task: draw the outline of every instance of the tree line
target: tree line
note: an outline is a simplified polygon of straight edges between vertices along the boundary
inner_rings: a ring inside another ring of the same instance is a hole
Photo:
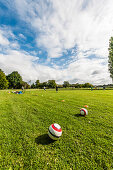
[[[110,77],[111,77],[113,83],[113,37],[111,37],[109,41],[109,46],[108,50],[109,50],[108,63],[108,68],[110,73]]]
[[[40,81],[38,80],[35,81],[37,82],[30,84],[27,82],[23,81],[21,75],[16,71],[14,71],[6,76],[4,72],[0,69],[0,89],[21,89],[22,87],[22,86],[26,89],[28,89],[33,88],[33,89],[37,88],[41,88],[41,89],[45,87],[48,88],[55,88],[57,86],[60,88],[65,88],[69,87],[76,88],[88,88],[93,86],[93,85],[89,83],[81,84],[77,83],[75,84],[71,84],[67,81],[64,81],[63,84],[60,85],[56,84],[55,80],[49,80],[45,82],[40,83]]]

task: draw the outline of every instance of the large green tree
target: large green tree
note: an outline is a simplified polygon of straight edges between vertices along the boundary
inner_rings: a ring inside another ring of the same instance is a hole
[[[47,89],[48,85],[48,82],[44,82],[39,84],[41,85],[38,87],[42,88],[46,87]]]
[[[0,68],[0,89],[4,89],[8,88],[8,79],[7,81],[6,76],[2,70]]]
[[[69,87],[69,85],[70,85],[68,81],[64,81],[63,83],[63,87],[66,87],[64,88]]]
[[[17,89],[22,87],[22,78],[20,74],[16,71],[14,71],[6,77],[9,82],[9,88],[12,88]]]
[[[48,80],[48,87],[51,88],[55,88],[56,86],[55,80]]]
[[[40,87],[40,83],[39,80],[36,80],[35,84],[36,88],[39,88]]]
[[[109,49],[109,54],[108,59],[109,57],[108,62],[108,67],[110,72],[110,76],[112,79],[113,82],[113,37],[111,37],[109,43],[109,47],[108,51]]]
[[[23,81],[22,80],[22,85],[24,88],[25,89],[30,89],[30,86],[27,82]]]
[[[35,89],[36,88],[35,83],[32,83],[31,86],[32,89]]]

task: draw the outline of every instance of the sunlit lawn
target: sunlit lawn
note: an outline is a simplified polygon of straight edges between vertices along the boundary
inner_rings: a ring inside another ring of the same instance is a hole
[[[10,93],[9,95],[7,91],[0,91],[0,169],[9,170],[21,169],[29,170],[42,169],[46,170],[47,169],[58,170],[62,169],[67,170],[75,169],[80,170],[90,170],[94,169],[101,170],[113,170],[113,91],[107,90],[92,90],[94,91],[86,90],[59,90],[57,94],[55,90],[47,90],[46,92],[42,90],[28,90],[23,94],[19,94],[21,95]],[[52,142],[49,138],[47,134],[48,128],[52,123],[57,123],[61,125],[63,133],[59,141]],[[88,117],[80,117],[80,110],[84,105],[88,105]]]

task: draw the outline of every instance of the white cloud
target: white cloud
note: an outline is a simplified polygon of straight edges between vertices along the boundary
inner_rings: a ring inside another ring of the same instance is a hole
[[[0,44],[7,46],[7,54],[0,54],[0,66],[8,73],[15,70],[20,71],[23,77],[26,81],[30,79],[33,80],[40,79],[41,81],[45,81],[49,79],[54,79],[58,82],[62,82],[66,80],[73,82],[76,80],[79,82],[89,82],[94,84],[105,83],[111,83],[108,72],[107,63],[109,40],[113,32],[112,28],[113,28],[113,0],[78,0],[50,0],[30,1],[24,0],[22,1],[18,0],[14,0],[14,6],[17,10],[21,20],[24,20],[32,29],[37,35],[35,40],[37,44],[37,47],[42,47],[42,49],[46,50],[48,54],[48,61],[51,61],[51,58],[57,58],[62,56],[63,52],[71,48],[77,47],[77,57],[72,51],[72,56],[70,56],[71,62],[66,69],[60,70],[58,66],[56,65],[52,68],[48,66],[41,65],[33,61],[37,60],[37,57],[31,55],[19,49],[19,45],[14,36],[14,41],[9,42],[8,35],[3,34],[3,29],[0,33]],[[97,58],[90,59],[90,55],[95,55]],[[20,34],[20,37],[25,37],[21,36],[24,34]]]
[[[37,45],[45,48],[48,52],[48,56],[52,58],[56,57],[60,57],[64,51],[78,45],[78,51],[84,51],[89,50],[93,53],[95,50],[95,54],[104,57],[106,57],[108,53],[108,49],[109,39],[112,34],[113,20],[112,21],[113,15],[113,0],[99,0],[101,1],[95,0],[88,1],[79,0],[81,1],[75,0],[48,0],[50,1],[45,0],[39,1],[40,3],[25,0],[21,2],[19,0],[15,0],[16,4],[19,14],[26,22],[30,23],[33,28],[35,28],[35,31],[41,31],[37,38]]]
[[[3,31],[1,29],[0,32],[0,45],[2,46],[9,45],[9,42],[7,38],[3,35]]]
[[[12,32],[9,27],[0,27],[0,45],[1,51],[0,49],[1,52],[5,52],[8,48],[11,49],[19,49],[20,47],[17,40],[15,36]]]
[[[84,83],[88,82],[94,84],[104,84],[111,83],[109,76],[109,74],[107,68],[107,64],[104,65],[105,61],[104,59],[98,59],[100,60],[92,59],[80,59],[75,62],[71,63],[67,69],[60,70],[59,67],[51,68],[47,66],[41,65],[37,63],[34,61],[38,59],[34,56],[29,55],[28,53],[24,51],[10,50],[6,52],[8,53],[6,54],[0,54],[0,68],[2,68],[5,72],[7,74],[11,73],[13,71],[18,71],[21,75],[23,78],[23,80],[29,82],[27,81],[32,80],[32,82],[34,82],[38,79],[42,82],[46,81],[50,79],[55,79],[57,83],[62,83],[66,80],[72,83]]]
[[[40,79],[41,82],[46,81],[49,79],[57,79],[57,73],[60,74],[60,79],[61,77],[61,75],[60,70],[56,71],[56,69],[53,69],[47,66],[40,65],[40,64],[34,62],[37,60],[37,57],[29,55],[29,54],[24,51],[10,50],[8,51],[7,49],[7,54],[0,54],[0,68],[2,68],[5,73],[8,74],[12,72],[13,71],[18,71],[20,73],[23,78],[23,80],[28,82],[29,80],[36,81],[38,79]]]
[[[77,61],[70,64],[67,70],[67,72],[68,72],[70,76],[69,80],[72,81],[74,80],[74,76],[78,81],[80,84],[80,82],[82,83],[89,82],[93,84],[103,84],[103,83],[107,84],[108,82],[111,83],[111,81],[109,75],[107,64],[107,61],[104,59],[89,59],[84,58],[77,60]]]
[[[27,38],[21,33],[19,35],[20,38],[25,39]]]
[[[21,75],[23,78],[23,80],[29,82],[27,81],[32,80],[32,82],[34,82],[38,79],[42,82],[46,81],[50,79],[55,79],[57,83],[62,83],[66,80],[72,83],[83,83],[88,82],[94,84],[104,84],[111,83],[109,76],[109,74],[107,68],[107,63],[106,65],[102,64],[106,61],[103,59],[96,60],[94,59],[80,59],[75,62],[71,63],[67,69],[60,70],[59,67],[51,68],[50,67],[41,65],[37,63],[35,63],[36,57],[32,56],[27,53],[23,51],[11,50],[7,51],[7,54],[0,54],[0,68],[2,68],[7,75],[13,71],[18,71]],[[76,78],[76,82],[75,80]]]

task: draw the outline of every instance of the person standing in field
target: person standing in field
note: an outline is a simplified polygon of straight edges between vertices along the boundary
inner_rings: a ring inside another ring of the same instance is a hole
[[[45,85],[44,87],[45,92],[46,90]]]
[[[93,88],[91,85],[91,90],[92,92]]]
[[[22,86],[22,92],[24,92],[24,86]]]
[[[56,85],[56,92],[58,92],[58,85]]]
[[[105,90],[105,85],[103,85],[103,90]]]

